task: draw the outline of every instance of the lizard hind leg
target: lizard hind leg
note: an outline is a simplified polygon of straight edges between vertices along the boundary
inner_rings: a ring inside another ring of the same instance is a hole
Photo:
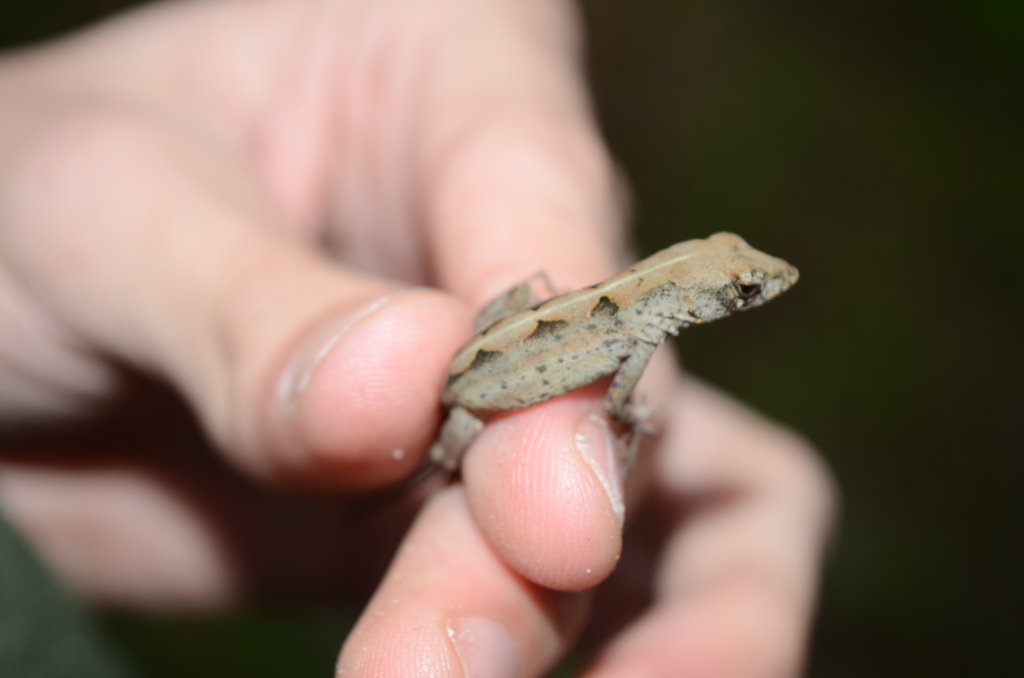
[[[508,315],[527,309],[552,297],[557,295],[549,278],[542,270],[505,292],[490,300],[481,310],[478,314],[475,321],[475,331],[479,333],[484,331]],[[540,281],[543,285],[546,295],[538,293],[534,288],[535,281]]]
[[[467,410],[459,406],[455,406],[451,409],[436,441],[430,448],[429,457],[431,462],[449,471],[457,469],[465,451],[482,429],[485,423]]]

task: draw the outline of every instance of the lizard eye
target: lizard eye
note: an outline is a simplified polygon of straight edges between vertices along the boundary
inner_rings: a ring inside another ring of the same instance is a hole
[[[736,287],[740,298],[744,300],[749,300],[757,296],[761,290],[761,285],[757,284],[747,284],[737,283]]]

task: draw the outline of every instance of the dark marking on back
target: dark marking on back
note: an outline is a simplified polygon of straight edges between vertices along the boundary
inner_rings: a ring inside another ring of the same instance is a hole
[[[503,353],[500,351],[488,351],[481,349],[476,353],[471,364],[460,375],[480,367],[498,358]]]
[[[547,370],[547,366],[543,364],[540,364],[535,368],[538,373],[543,373]]]
[[[619,310],[619,306],[606,296],[602,296],[596,305],[591,309],[590,314],[592,316],[598,316],[602,315],[615,316]]]
[[[566,320],[553,320],[549,321],[543,320],[539,320],[533,332],[526,337],[524,341],[539,339],[555,334],[559,329],[568,324]]]

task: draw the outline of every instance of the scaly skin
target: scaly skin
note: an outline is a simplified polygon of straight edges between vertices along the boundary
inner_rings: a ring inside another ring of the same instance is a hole
[[[538,404],[615,373],[604,405],[608,414],[630,428],[640,423],[629,407],[629,398],[656,347],[668,337],[691,325],[709,322],[762,304],[784,292],[798,280],[798,271],[786,262],[756,250],[735,234],[719,233],[708,238],[684,241],[657,253],[600,284],[552,298],[530,309],[513,309],[467,343],[454,357],[441,401],[451,412],[430,454],[433,462],[451,470],[457,467],[461,455],[491,413]],[[526,299],[529,295],[507,293],[509,299]]]

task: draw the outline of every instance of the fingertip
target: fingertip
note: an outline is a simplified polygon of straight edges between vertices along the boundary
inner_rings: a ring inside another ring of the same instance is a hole
[[[537,584],[559,590],[576,591],[593,587],[605,579],[617,565],[622,545],[622,518],[621,479],[607,476],[608,467],[594,459],[607,456],[615,441],[599,432],[582,446],[580,436],[594,436],[593,415],[601,410],[600,400],[590,390],[577,392],[535,408],[514,412],[488,425],[465,458],[463,471],[469,503],[476,519],[495,549],[513,569]]]
[[[587,601],[585,595],[559,594],[539,590],[511,572],[490,548],[468,511],[463,489],[458,484],[432,496],[409,531],[374,596],[342,648],[337,675],[386,676],[421,674],[427,666],[431,675],[460,676],[541,676],[578,632]]]
[[[286,442],[281,446],[285,472],[302,482],[347,488],[368,488],[393,482],[413,472],[419,465],[437,427],[441,413],[438,401],[446,367],[458,346],[470,335],[470,322],[466,308],[451,296],[427,289],[412,289],[382,297],[338,318],[332,318],[309,334],[283,373],[273,398],[273,406]]]

